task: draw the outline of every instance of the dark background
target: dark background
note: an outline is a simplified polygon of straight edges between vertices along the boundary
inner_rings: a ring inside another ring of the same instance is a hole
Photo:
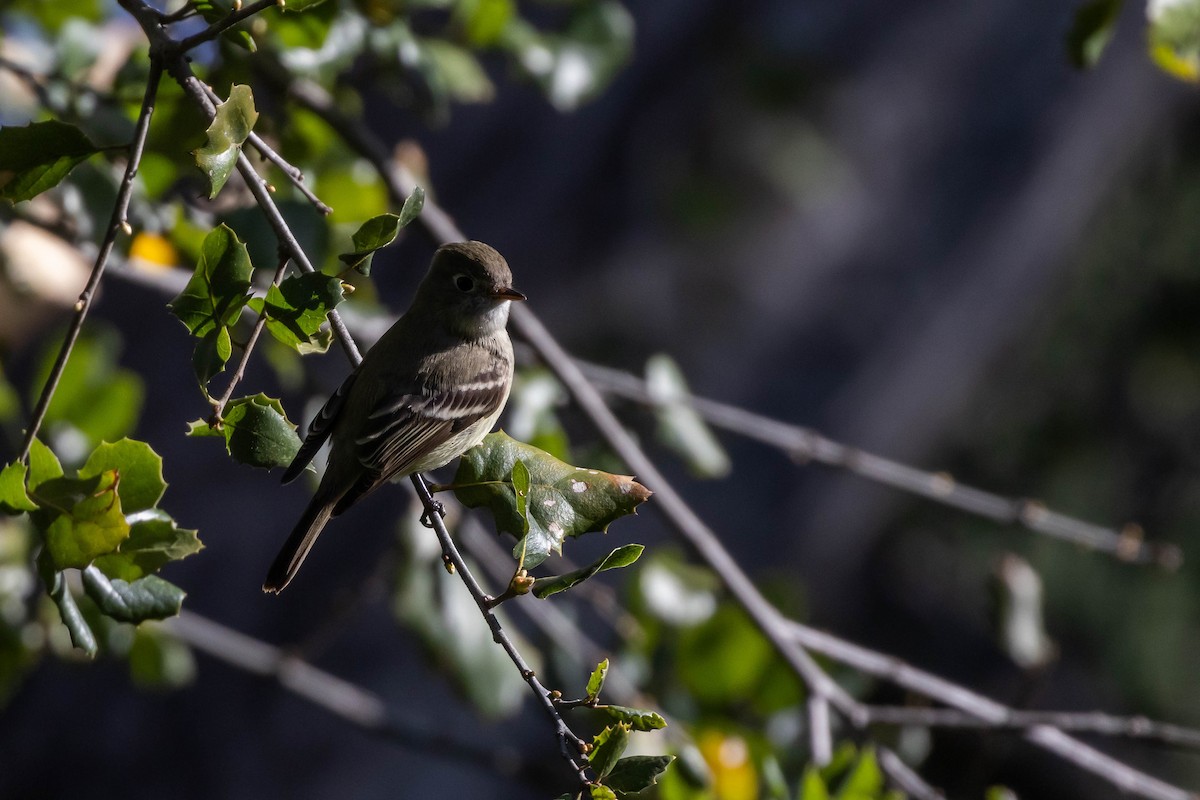
[[[552,109],[536,90],[501,79],[495,103],[455,108],[448,125],[433,130],[364,90],[370,125],[389,141],[411,136],[426,150],[438,199],[467,233],[502,250],[534,309],[572,353],[639,373],[648,355],[667,351],[681,363],[695,392],[823,431],[831,437],[1005,494],[1040,497],[1053,507],[1105,525],[1141,520],[1150,535],[1197,553],[1200,296],[1195,219],[1200,207],[1193,94],[1153,68],[1144,50],[1142,8],[1125,8],[1116,40],[1094,72],[1071,68],[1063,45],[1075,3],[630,1],[637,28],[634,58],[600,99],[566,116]],[[802,588],[810,621],[1006,700],[1026,699],[1043,708],[1098,709],[1199,725],[1196,558],[1176,576],[1130,567],[1018,529],[1002,528],[725,436],[736,467],[731,478],[700,484],[664,455],[668,473],[752,575]],[[197,683],[161,697],[132,689],[118,663],[78,666],[47,660],[0,717],[0,797],[135,796],[195,797],[539,797],[485,771],[374,740],[260,680],[201,657]],[[182,421],[201,415],[181,327],[165,313],[143,315],[122,362],[153,375],[139,434],[165,453],[171,513],[200,531],[208,549],[167,575],[190,591],[188,607],[279,645],[298,642],[374,566],[401,500],[384,494],[339,522],[295,587],[279,599],[260,594],[262,572],[306,499],[303,488],[279,489],[274,476],[227,468],[220,450],[182,439]],[[317,663],[401,705],[430,728],[501,739],[551,761],[553,742],[529,706],[519,722],[482,724],[435,678],[406,634],[379,637],[388,609],[376,602],[353,614]],[[1115,792],[1010,737],[939,736],[927,777],[948,789],[1006,781],[1024,797],[1109,797]],[[1046,580],[1048,629],[1062,650],[1059,663],[1032,682],[1007,663],[988,632],[986,574],[1006,550],[1029,558]],[[396,310],[405,306],[431,247],[414,238],[376,267],[381,296]],[[1196,757],[1106,741],[1113,753],[1188,786],[1200,783]],[[119,324],[162,299],[150,291],[113,283],[97,312]],[[655,545],[668,537],[648,511],[615,534]],[[332,352],[317,372],[331,388],[344,366]]]

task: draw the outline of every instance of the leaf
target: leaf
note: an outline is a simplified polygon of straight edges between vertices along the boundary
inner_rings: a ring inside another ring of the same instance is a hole
[[[280,401],[260,393],[232,401],[227,405],[221,422],[215,429],[203,420],[190,423],[188,436],[224,436],[227,451],[236,461],[253,467],[270,468],[289,464],[302,444],[295,427],[287,418]]]
[[[1200,13],[1194,0],[1182,0],[1178,2],[1160,2],[1147,4],[1147,15],[1149,22],[1148,42],[1152,59],[1161,69],[1175,77],[1193,83],[1200,82]]]
[[[24,462],[17,461],[5,466],[0,472],[0,509],[4,513],[13,515],[36,510],[38,507],[27,493],[25,484],[27,467]]]
[[[541,600],[558,592],[567,590],[600,572],[627,566],[635,562],[644,550],[644,546],[639,544],[629,544],[616,549],[588,566],[562,575],[543,577],[535,580],[532,589],[533,594]]]
[[[604,778],[613,769],[628,745],[631,727],[623,723],[607,727],[593,738],[593,748],[588,755],[589,764],[599,777]]]
[[[164,632],[161,625],[140,625],[136,628],[128,656],[131,676],[136,684],[143,687],[177,689],[191,683],[196,673],[195,661],[191,649],[178,639]]]
[[[607,658],[598,663],[596,667],[591,674],[587,683],[586,692],[586,698],[588,702],[594,701],[599,695],[605,681],[609,667],[609,661]]]
[[[612,789],[602,784],[593,784],[589,786],[589,794],[590,800],[616,800],[616,795]]]
[[[531,568],[540,563],[553,551],[560,551],[565,536],[578,536],[591,531],[604,531],[615,519],[631,513],[650,496],[650,491],[630,477],[570,466],[535,448],[516,441],[502,432],[487,435],[481,444],[463,455],[454,479],[455,494],[464,505],[471,508],[485,506],[491,511],[498,531],[510,533],[519,538],[518,548],[525,547],[524,567]],[[523,519],[517,508],[517,499],[510,481],[514,465],[518,460],[524,463],[530,474],[527,517]],[[530,525],[527,535],[524,529],[525,519]]]
[[[468,41],[471,45],[478,48],[489,47],[498,43],[506,27],[516,14],[516,5],[514,0],[470,0],[456,4],[454,12],[461,25]]]
[[[55,569],[47,550],[43,550],[35,561],[39,574],[47,588],[47,593],[58,608],[61,620],[68,630],[73,646],[85,652],[88,657],[94,657],[99,649],[95,636],[80,610],[67,586],[67,583],[62,571]]]
[[[674,760],[674,756],[668,755],[659,756],[632,756],[620,759],[613,767],[605,779],[605,784],[621,794],[637,794],[656,784],[658,778]]]
[[[307,11],[327,1],[325,0],[288,0],[280,4],[283,11],[288,12],[302,12]]]
[[[87,567],[96,557],[115,551],[129,534],[130,527],[122,511],[117,489],[119,478],[116,470],[108,470],[84,479],[55,478],[39,484],[32,496],[41,508],[31,516],[44,535],[48,552],[55,569]]]
[[[15,203],[29,199],[61,182],[73,168],[99,150],[77,127],[54,120],[32,123],[23,127],[0,127],[0,197]]]
[[[406,199],[399,215],[388,213],[376,216],[364,222],[352,236],[353,251],[337,256],[344,264],[364,275],[369,275],[373,256],[376,251],[391,244],[397,237],[400,229],[408,225],[420,215],[424,202],[424,190],[420,187],[415,187],[413,191]]]
[[[204,549],[196,530],[180,528],[170,516],[161,510],[155,509],[126,517],[131,523],[129,536],[122,542],[117,552],[99,557],[93,563],[109,577],[132,581],[155,572],[167,563],[181,559]]]
[[[94,566],[83,570],[83,583],[85,591],[103,613],[118,621],[136,624],[151,619],[164,619],[178,614],[186,594],[182,589],[154,575],[147,576],[131,583],[120,579],[110,579]]]
[[[228,179],[236,165],[244,142],[251,132],[258,116],[250,87],[245,85],[232,85],[228,100],[217,104],[215,116],[207,130],[208,141],[205,146],[194,151],[197,164],[208,178],[210,185],[209,199],[215,198]]]
[[[155,507],[165,491],[167,485],[163,477],[161,457],[145,442],[125,438],[115,443],[103,443],[94,450],[78,473],[79,479],[89,478],[110,470],[117,472],[120,478],[117,490],[123,512],[129,514]]]
[[[219,3],[212,0],[194,0],[193,5],[209,24],[219,22],[233,12],[232,4],[226,3]],[[222,37],[240,47],[250,52],[257,52],[257,46],[253,38],[248,31],[233,26],[222,33]]]
[[[653,711],[614,705],[605,705],[604,709],[608,714],[620,722],[630,725],[634,731],[647,731],[665,728],[667,724],[664,718],[659,714]]]
[[[209,332],[235,324],[249,296],[253,268],[245,245],[228,226],[222,224],[210,232],[203,241],[201,253],[193,274],[182,293],[173,300],[169,307],[194,336],[204,336]]]
[[[35,439],[30,450],[29,469],[27,485],[30,492],[34,491],[43,483],[49,480],[63,476],[64,472],[58,459],[52,451],[39,439]]]
[[[798,794],[798,800],[830,800],[830,796],[826,785],[817,769],[809,765],[804,772]]]
[[[1079,68],[1090,68],[1094,67],[1111,41],[1115,32],[1115,24],[1125,0],[1091,0],[1077,7],[1071,27],[1066,38],[1068,54],[1073,64]]]
[[[731,467],[729,458],[710,428],[688,402],[690,393],[682,372],[676,363],[667,355],[661,354],[649,358],[645,368],[647,389],[653,402],[659,439],[682,457],[692,473],[699,478],[720,478],[729,474]]]
[[[280,285],[271,285],[265,298],[254,298],[249,301],[250,308],[258,313],[267,315],[266,328],[277,340],[301,353],[323,352],[328,348],[329,338],[316,337],[326,319],[326,315],[345,298],[341,279],[321,273],[307,273],[285,279]]]
[[[201,387],[204,388],[212,378],[223,371],[232,354],[232,342],[228,327],[223,326],[207,332],[197,343],[193,353],[192,362],[193,371]]]
[[[884,778],[876,759],[874,749],[870,747],[865,747],[850,772],[839,785],[835,800],[857,800],[864,797],[876,797],[881,793],[884,787]]]

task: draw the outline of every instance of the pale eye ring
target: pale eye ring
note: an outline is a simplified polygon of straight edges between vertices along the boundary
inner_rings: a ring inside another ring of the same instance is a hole
[[[475,287],[475,283],[473,279],[467,275],[463,274],[460,274],[454,277],[454,283],[455,287],[464,293],[472,291]]]

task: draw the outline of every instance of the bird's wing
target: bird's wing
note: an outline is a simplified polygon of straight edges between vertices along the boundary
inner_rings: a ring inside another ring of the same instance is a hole
[[[310,424],[307,436],[283,475],[281,480],[285,484],[293,480],[307,467],[330,434],[334,422],[341,411],[350,392],[358,372],[356,371],[350,374],[331,397],[327,401]]]
[[[419,393],[388,393],[379,399],[368,415],[366,423],[355,440],[358,460],[364,468],[363,475],[338,503],[334,513],[340,513],[366,494],[395,476],[410,473],[428,456],[461,431],[496,412],[507,397],[510,370],[503,364],[493,364],[468,382],[444,391],[427,391]]]

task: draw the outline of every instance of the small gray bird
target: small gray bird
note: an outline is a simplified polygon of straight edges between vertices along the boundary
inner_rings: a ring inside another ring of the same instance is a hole
[[[506,329],[510,301],[526,299],[511,286],[512,276],[505,259],[489,245],[472,241],[439,247],[408,311],[383,335],[315,417],[304,442],[281,479],[287,484],[302,472],[328,437],[331,445],[326,471],[314,496],[268,572],[263,591],[278,593],[292,580],[326,523],[386,482],[441,467],[480,442],[493,427],[509,396],[513,371],[513,349]]]

